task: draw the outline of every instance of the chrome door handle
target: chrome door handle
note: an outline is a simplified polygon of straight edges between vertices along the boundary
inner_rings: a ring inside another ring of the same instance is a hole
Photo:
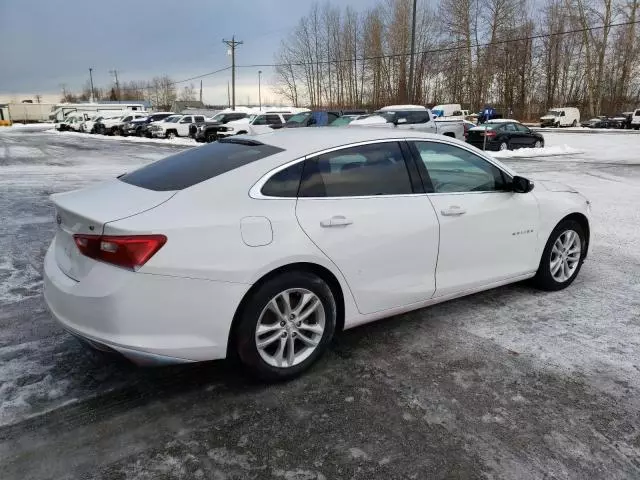
[[[441,214],[444,216],[458,216],[462,215],[466,213],[466,210],[465,210],[458,206],[450,206],[449,208],[441,210]]]
[[[330,218],[331,219],[322,220],[320,223],[321,227],[325,228],[334,227],[341,227],[351,225],[353,222],[349,220],[345,217],[340,215],[338,215]]]

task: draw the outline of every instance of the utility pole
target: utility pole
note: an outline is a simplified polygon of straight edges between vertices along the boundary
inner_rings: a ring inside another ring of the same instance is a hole
[[[92,103],[95,102],[95,95],[93,81],[92,76],[92,72],[93,68],[89,67],[90,80],[91,96],[91,100],[90,100]]]
[[[231,106],[230,87],[229,82],[227,82],[227,88],[228,104],[229,109]]]
[[[120,90],[118,78],[118,71],[114,69],[110,71],[110,74],[114,75],[115,79],[116,93],[117,100],[120,100]]]
[[[410,60],[408,94],[408,99],[411,104],[414,100],[413,99],[414,93],[414,64],[415,42],[416,18],[417,0],[413,0],[413,11],[412,24],[411,41]]]
[[[203,99],[202,92],[202,81],[201,79],[200,86],[200,92],[199,99],[202,104],[202,97]]]
[[[241,41],[235,41],[235,36],[232,36],[232,40],[224,40],[223,38],[223,42],[230,48],[230,52],[232,63],[232,74],[231,97],[231,109],[235,111],[235,51],[236,47],[244,43]]]
[[[261,109],[261,76],[262,72],[260,69],[258,72],[258,88],[259,106],[260,111]]]
[[[42,95],[38,94],[36,95],[35,95],[37,103],[40,104],[41,102],[41,96]]]

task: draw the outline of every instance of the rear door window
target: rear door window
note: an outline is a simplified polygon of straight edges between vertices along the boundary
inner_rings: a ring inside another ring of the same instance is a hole
[[[300,197],[342,197],[412,194],[413,189],[402,151],[397,141],[364,145],[342,149],[321,155],[316,158],[305,161],[304,172],[299,194]]]
[[[299,162],[282,170],[274,174],[264,185],[261,190],[261,193],[266,196],[277,197],[285,197],[294,198],[297,196],[301,179],[303,168],[303,162]]]
[[[266,123],[270,125],[278,125],[282,123],[281,119],[279,115],[266,115]]]
[[[168,191],[181,190],[232,170],[285,150],[258,142],[231,139],[208,144],[198,148],[193,148],[158,161],[120,177],[123,182],[143,188],[156,191]]]

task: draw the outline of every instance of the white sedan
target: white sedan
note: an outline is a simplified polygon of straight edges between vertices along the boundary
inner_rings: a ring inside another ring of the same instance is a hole
[[[140,364],[187,362],[234,357],[263,379],[285,379],[301,373],[322,355],[337,331],[497,286],[528,279],[544,290],[560,290],[574,282],[588,251],[590,202],[569,187],[552,182],[533,183],[477,149],[447,137],[407,131],[353,128],[345,129],[283,129],[255,137],[236,136],[173,155],[105,183],[53,196],[58,230],[44,260],[46,302],[63,327],[96,348],[116,352]]]

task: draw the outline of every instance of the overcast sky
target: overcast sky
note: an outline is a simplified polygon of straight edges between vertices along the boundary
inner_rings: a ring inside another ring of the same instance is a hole
[[[176,81],[223,68],[231,64],[222,38],[230,39],[232,35],[246,43],[237,49],[237,64],[271,63],[281,41],[309,9],[312,2],[305,0],[0,0],[0,101],[21,100],[41,93],[47,101],[58,101],[63,83],[71,91],[79,91],[88,79],[88,67],[94,67],[94,85],[105,86],[113,82],[109,70],[118,69],[119,81],[144,80],[166,73]],[[229,71],[203,79],[205,103],[226,103]],[[237,103],[245,103],[249,94],[253,103],[257,101],[257,68],[242,68],[237,70]],[[263,101],[277,98],[268,90],[274,76],[269,69],[263,68]],[[360,11],[377,4],[377,0],[348,0],[348,4]],[[337,6],[341,0],[332,0]],[[193,84],[199,87],[199,79]]]

